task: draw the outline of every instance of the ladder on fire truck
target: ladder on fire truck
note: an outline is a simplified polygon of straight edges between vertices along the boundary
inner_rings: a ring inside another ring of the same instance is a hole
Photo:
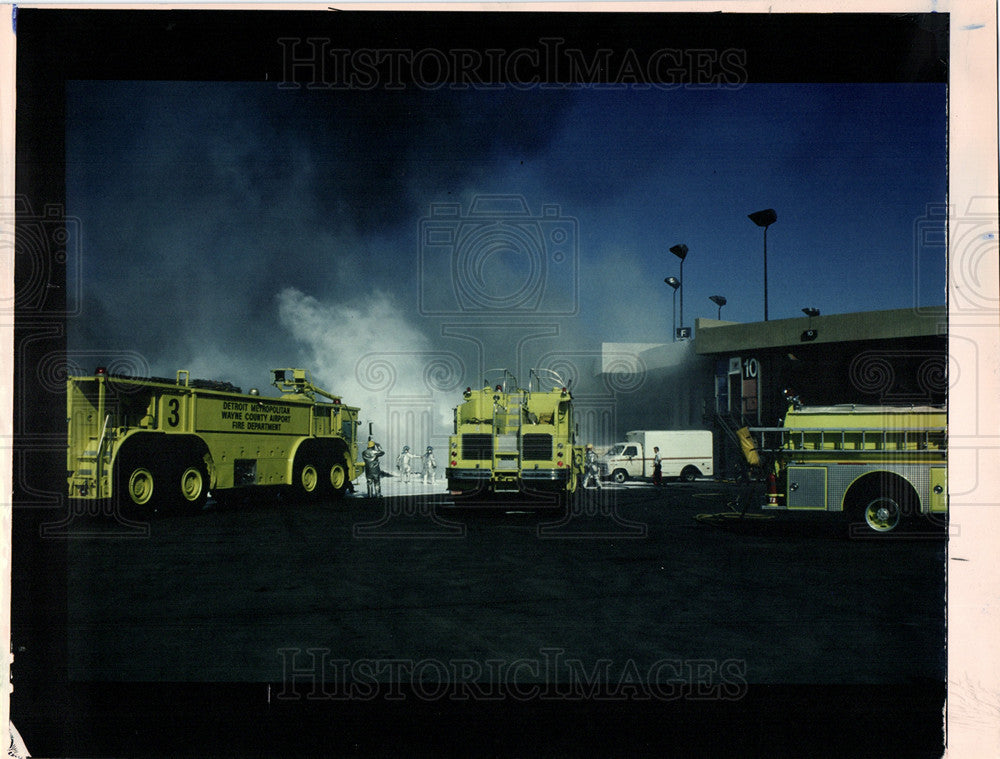
[[[510,401],[506,407],[497,407],[495,411],[493,433],[494,433],[493,462],[494,471],[498,473],[517,473],[520,468],[520,442],[522,411],[522,402],[520,394],[510,396]],[[498,479],[497,492],[507,491],[518,492],[517,478]]]
[[[946,448],[946,432],[945,428],[823,428],[782,428],[751,428],[760,443],[760,450],[772,453],[780,451],[789,452],[872,453],[882,452],[894,455],[923,454],[930,452],[944,452]]]

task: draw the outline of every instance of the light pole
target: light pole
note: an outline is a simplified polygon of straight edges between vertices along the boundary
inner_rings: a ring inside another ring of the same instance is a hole
[[[767,274],[767,228],[777,220],[776,212],[772,209],[766,209],[749,214],[747,217],[757,225],[764,228],[764,320],[768,322],[768,297]]]
[[[727,304],[727,300],[724,296],[718,295],[713,295],[708,298],[718,306],[718,310],[717,319],[721,321],[721,308]]]
[[[673,246],[668,250],[680,259],[679,283],[680,287],[680,318],[682,329],[684,325],[683,310],[683,264],[688,252],[688,247],[684,244],[678,244]]]
[[[676,308],[677,292],[681,285],[681,281],[675,277],[670,276],[664,279],[665,283],[670,286],[673,290],[673,341],[676,341],[676,335],[677,331],[676,322]]]

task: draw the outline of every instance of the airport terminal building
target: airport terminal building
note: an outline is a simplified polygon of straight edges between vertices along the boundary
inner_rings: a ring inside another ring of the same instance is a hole
[[[732,431],[742,426],[778,426],[786,410],[784,391],[789,389],[807,405],[864,404],[903,405],[944,405],[948,388],[947,308],[905,309],[803,317],[752,323],[737,323],[697,318],[693,339],[663,344],[603,343],[601,372],[607,386],[624,388],[616,393],[614,426],[617,436],[634,429],[711,429],[715,434],[717,475],[731,475],[742,461]],[[635,375],[630,382],[610,381],[631,363]]]

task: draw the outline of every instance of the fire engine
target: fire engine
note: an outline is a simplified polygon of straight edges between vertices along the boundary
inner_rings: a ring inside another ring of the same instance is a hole
[[[774,471],[770,476],[768,502],[763,508],[808,511],[844,512],[852,523],[865,532],[888,533],[898,528],[905,519],[923,515],[943,525],[947,509],[947,414],[943,408],[930,406],[903,407],[846,405],[806,407],[794,402],[788,409],[781,428],[751,428],[761,442],[760,449],[774,458]]]
[[[92,376],[71,376],[67,380],[68,454],[68,494],[71,499],[97,500],[112,499],[123,509],[197,509],[205,504],[209,490],[218,501],[265,486],[290,486],[301,498],[342,495],[356,475],[358,408],[343,405],[340,398],[314,385],[304,369],[274,369],[272,382],[281,396],[267,399],[254,389],[245,394],[229,383],[190,379],[188,370],[177,371],[176,380],[112,375],[100,367]]]
[[[505,368],[499,383],[474,390],[470,387],[464,391],[463,400],[455,409],[453,434],[449,440],[449,459],[446,474],[449,490],[456,495],[487,494],[570,494],[575,492],[583,474],[583,447],[577,445],[571,392],[554,371],[530,370],[528,389],[520,388],[515,377]],[[555,383],[551,390],[541,389],[545,381]]]

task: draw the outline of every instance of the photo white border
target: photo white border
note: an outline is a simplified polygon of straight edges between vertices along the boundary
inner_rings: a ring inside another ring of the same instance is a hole
[[[978,450],[975,484],[966,491],[960,472],[950,471],[950,521],[962,528],[948,540],[948,757],[996,756],[1000,745],[1000,557],[1000,310],[949,312],[949,337],[973,341],[978,348],[979,373],[961,373],[950,386],[949,437]],[[997,81],[997,5],[987,0],[918,3],[905,0],[828,0],[824,1],[750,0],[655,2],[437,3],[361,2],[291,3],[190,3],[173,1],[145,3],[41,2],[18,4],[18,8],[114,9],[315,10],[416,10],[625,12],[854,13],[950,13],[949,78],[949,205],[959,216],[974,203],[992,200],[995,215],[998,182]],[[13,324],[0,323],[0,557],[0,605],[4,639],[9,641],[12,468]],[[12,219],[14,208],[15,153],[14,149],[16,40],[11,21],[12,5],[0,4],[0,214]],[[13,299],[13,250],[0,249],[0,302]],[[9,721],[10,656],[0,655],[0,720]],[[979,292],[989,302],[1000,302],[1000,275],[985,261],[980,286],[990,283],[994,291]],[[949,302],[954,302],[960,285],[949,275]],[[992,399],[993,404],[974,406],[962,399]],[[949,273],[958,268],[950,252]]]

